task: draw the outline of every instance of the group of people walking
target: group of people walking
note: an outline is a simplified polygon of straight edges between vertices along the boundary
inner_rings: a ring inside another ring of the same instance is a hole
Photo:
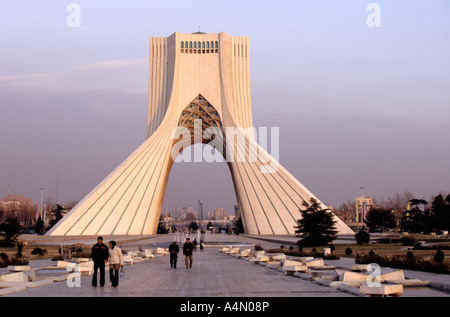
[[[109,271],[111,286],[116,288],[119,284],[119,271],[122,265],[123,267],[122,253],[121,249],[117,246],[115,241],[109,241],[109,248],[103,243],[103,239],[101,236],[97,238],[97,243],[92,247],[91,256],[94,263],[94,271],[92,281],[92,286],[96,287],[98,278],[98,271],[100,271],[100,275],[99,282],[101,287],[103,287],[105,283],[105,266],[109,261]]]
[[[97,243],[92,247],[91,256],[94,263],[94,271],[92,279],[92,286],[96,287],[98,279],[98,270],[100,273],[99,282],[101,287],[103,287],[105,283],[105,267],[106,263],[109,263],[109,273],[111,286],[116,288],[119,284],[119,271],[123,264],[122,253],[121,249],[117,246],[115,241],[109,241],[109,247],[103,243],[103,239],[100,235],[97,239]],[[185,257],[185,263],[186,269],[192,268],[193,258],[193,253],[196,249],[197,243],[195,239],[193,244],[188,237],[183,246],[183,254]],[[172,268],[176,269],[179,250],[179,247],[175,241],[169,246],[170,260],[170,264]],[[203,250],[203,241],[200,241],[200,250]]]
[[[193,252],[194,250],[195,252],[197,243],[195,239],[194,238],[194,243],[190,243],[190,238],[187,238],[186,241],[183,246],[183,254],[185,257],[185,263],[186,269],[192,268],[193,258]],[[179,246],[177,244],[175,240],[169,247],[170,261],[171,268],[172,268],[176,269],[179,250]],[[203,241],[201,241],[200,244],[200,250],[203,250]]]

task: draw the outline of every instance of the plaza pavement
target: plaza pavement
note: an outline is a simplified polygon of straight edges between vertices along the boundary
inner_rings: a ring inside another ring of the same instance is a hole
[[[83,276],[79,287],[69,287],[65,281],[35,288],[29,288],[24,291],[8,294],[0,297],[138,297],[173,297],[197,299],[202,298],[220,298],[255,297],[259,298],[324,297],[354,297],[349,293],[292,276],[286,276],[281,272],[218,252],[219,247],[228,246],[252,247],[259,243],[264,249],[278,248],[281,243],[290,241],[283,237],[271,238],[217,234],[207,236],[204,251],[195,250],[192,269],[185,269],[184,258],[181,251],[176,270],[170,267],[168,255],[160,256],[131,265],[124,266],[125,276],[120,279],[119,288],[110,287],[108,272],[106,276],[107,284],[103,287],[91,287],[91,276]],[[132,251],[141,248],[168,247],[175,239],[179,240],[180,252],[186,236],[161,235],[136,238],[124,237],[104,237],[105,242],[114,239],[123,250]],[[445,275],[420,272],[405,271],[406,277],[432,281],[448,287],[450,283],[450,275]],[[449,297],[450,293],[431,288],[410,289],[406,288],[402,297]],[[353,264],[353,259],[326,261],[326,265],[348,268]],[[28,237],[29,241],[41,239],[40,243],[61,244],[60,239],[45,237]],[[35,260],[30,262],[31,268],[56,265],[50,260]],[[95,237],[71,240],[70,243],[82,242],[88,245],[96,242]],[[191,241],[197,236],[190,236]],[[69,240],[62,243],[69,244]],[[1,269],[0,274],[6,270]]]

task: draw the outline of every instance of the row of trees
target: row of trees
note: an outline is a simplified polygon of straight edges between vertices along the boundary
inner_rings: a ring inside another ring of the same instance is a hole
[[[24,226],[22,221],[18,212],[10,212],[7,217],[0,222],[0,234],[1,232],[0,246],[9,247],[14,245],[18,237],[21,233]],[[49,211],[48,219],[47,223],[44,223],[40,215],[36,221],[33,219],[34,224],[35,232],[39,234],[43,234],[52,227],[59,221],[63,218],[64,214],[69,210],[60,205],[56,204],[53,210]],[[27,224],[26,227],[30,227]]]
[[[8,205],[4,204],[0,204],[0,223],[1,223],[12,217],[17,218],[22,226],[27,226],[32,225],[35,221],[36,211],[36,207],[31,204],[14,204]]]
[[[431,206],[427,209],[428,202],[422,199],[411,199],[409,202],[410,209],[405,210],[400,220],[399,226],[402,231],[414,232],[415,233],[427,233],[444,231],[448,231],[450,228],[450,194],[445,196],[440,194],[434,198]],[[398,224],[393,210],[389,208],[375,207],[368,212],[365,222],[367,226],[372,229],[395,228]]]
[[[410,208],[405,212],[401,220],[401,229],[405,231],[421,233],[425,233],[445,231],[450,231],[450,194],[446,195],[439,194],[434,198],[430,207],[426,209],[427,201],[419,199],[410,199],[409,204]],[[336,221],[333,218],[333,214],[327,209],[322,209],[320,205],[313,197],[309,202],[303,202],[304,210],[300,210],[302,218],[298,220],[295,232],[300,239],[298,243],[304,246],[314,246],[325,245],[335,239],[337,232],[335,228]],[[365,222],[368,228],[372,229],[395,228],[397,225],[395,214],[392,209],[380,207],[376,207],[371,209],[368,213]]]

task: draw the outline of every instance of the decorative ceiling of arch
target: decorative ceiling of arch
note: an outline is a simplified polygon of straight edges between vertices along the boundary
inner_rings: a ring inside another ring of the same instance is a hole
[[[201,122],[201,132],[202,132],[209,128],[214,127],[219,128],[223,134],[223,127],[221,119],[219,114],[215,108],[200,94],[183,110],[178,122],[178,127],[184,127],[190,129],[191,139],[191,144],[196,143],[195,136],[195,132],[196,122],[199,123]],[[211,138],[203,138],[203,132],[202,134],[202,143],[206,144],[215,138],[214,134]]]

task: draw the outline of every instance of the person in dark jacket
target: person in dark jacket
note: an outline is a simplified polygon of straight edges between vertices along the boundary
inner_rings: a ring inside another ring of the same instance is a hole
[[[194,245],[191,243],[189,237],[188,239],[187,237],[186,242],[183,247],[183,253],[185,256],[185,264],[187,269],[192,267],[193,257],[192,259],[192,254],[194,249]]]
[[[176,268],[178,255],[179,251],[179,247],[175,241],[169,246],[170,260],[171,269],[173,267],[175,270]]]
[[[91,257],[94,263],[94,272],[92,280],[92,286],[97,287],[97,273],[100,269],[100,286],[103,287],[105,283],[105,264],[107,263],[109,256],[109,251],[107,246],[103,242],[103,237],[97,237],[97,243],[92,248],[91,253]]]

